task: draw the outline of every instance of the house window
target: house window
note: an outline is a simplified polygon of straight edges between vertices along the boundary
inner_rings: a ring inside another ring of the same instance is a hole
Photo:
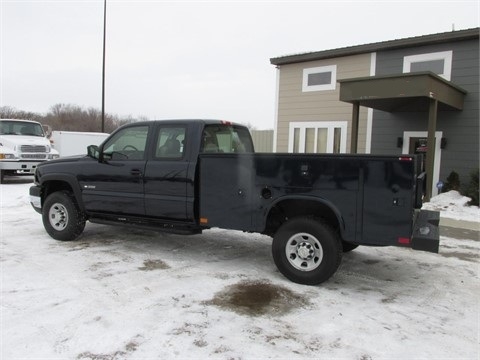
[[[345,153],[346,149],[347,121],[338,121],[336,122],[306,122],[290,123],[289,142],[288,151],[291,153]]]
[[[415,72],[430,71],[440,76],[449,81],[451,80],[451,75],[452,61],[453,51],[447,51],[443,52],[439,52],[407,56],[404,57],[403,72],[406,73]]]
[[[321,67],[309,68],[303,70],[303,78],[302,91],[305,92],[316,91],[335,90],[336,86],[336,65],[334,65]]]

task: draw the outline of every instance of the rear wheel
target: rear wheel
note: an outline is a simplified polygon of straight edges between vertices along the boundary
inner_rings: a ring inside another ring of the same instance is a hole
[[[327,280],[333,275],[340,265],[342,254],[342,244],[337,234],[331,227],[319,220],[311,218],[293,218],[281,226],[274,237],[272,245],[272,252],[275,263],[280,272],[291,281],[302,284],[311,285],[319,284]]]
[[[86,222],[85,215],[80,210],[73,195],[67,191],[59,191],[51,194],[47,197],[42,208],[42,218],[44,226],[48,234],[56,240],[67,241],[75,240],[83,231]]]

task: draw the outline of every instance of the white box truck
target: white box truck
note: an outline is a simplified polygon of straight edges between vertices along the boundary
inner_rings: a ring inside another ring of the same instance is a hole
[[[9,119],[0,119],[0,183],[3,183],[5,175],[33,175],[38,164],[44,161],[59,158],[58,152],[52,148],[51,144],[47,137],[43,127],[39,122],[29,120]]]
[[[87,155],[87,146],[92,145],[99,145],[110,135],[106,133],[88,132],[60,131],[53,131],[50,139],[54,148],[58,151],[61,157],[80,155]]]

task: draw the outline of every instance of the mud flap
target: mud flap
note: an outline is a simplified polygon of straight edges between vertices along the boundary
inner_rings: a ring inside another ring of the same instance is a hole
[[[439,226],[440,216],[438,211],[420,210],[416,219],[413,229],[413,233],[411,241],[411,249],[437,253],[439,252]]]

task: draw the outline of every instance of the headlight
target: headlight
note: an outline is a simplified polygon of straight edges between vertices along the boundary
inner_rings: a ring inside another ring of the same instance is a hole
[[[0,153],[0,160],[11,160],[15,159],[15,155],[14,154],[4,153]]]
[[[48,157],[48,159],[53,160],[53,159],[57,159],[59,158],[59,154],[49,154]]]

